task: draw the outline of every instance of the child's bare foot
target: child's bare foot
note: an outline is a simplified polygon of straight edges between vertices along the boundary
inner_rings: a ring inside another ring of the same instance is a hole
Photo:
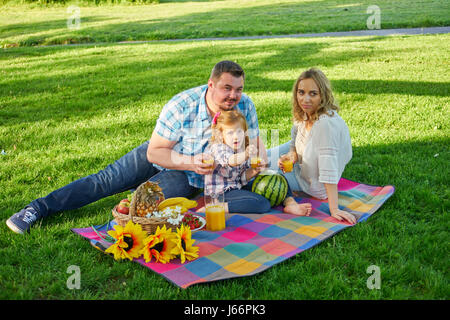
[[[297,203],[292,197],[285,199],[285,205],[283,211],[286,213],[288,213],[301,216],[309,216],[312,210],[312,205],[309,203],[301,203],[303,204]]]

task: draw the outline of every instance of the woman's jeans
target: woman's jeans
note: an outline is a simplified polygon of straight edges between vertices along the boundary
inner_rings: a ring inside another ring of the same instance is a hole
[[[170,170],[160,170],[147,161],[148,140],[147,141],[97,173],[79,179],[63,187],[52,192],[46,196],[32,201],[29,205],[37,210],[43,218],[57,212],[76,209],[106,197],[129,190],[134,189],[147,180],[158,181],[166,198],[177,197],[188,197],[199,190],[189,184],[186,174],[182,171]],[[266,212],[270,210],[267,206],[267,202],[259,201],[262,197],[250,192],[249,187],[229,192],[228,199],[232,202],[229,212],[244,212],[243,209],[253,212]],[[277,162],[279,156],[289,151],[289,143],[267,150],[271,169],[278,171]],[[298,185],[293,174],[285,175],[292,190],[298,190]],[[252,208],[248,207],[248,203],[253,204]]]

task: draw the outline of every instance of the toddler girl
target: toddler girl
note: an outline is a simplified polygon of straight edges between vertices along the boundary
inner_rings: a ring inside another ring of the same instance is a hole
[[[224,192],[225,206],[225,212],[236,213],[262,213],[269,212],[271,208],[270,201],[264,197],[251,191],[253,181],[249,181],[265,168],[264,164],[259,164],[254,169],[250,164],[250,157],[257,157],[257,148],[249,143],[249,139],[246,134],[247,130],[247,124],[244,116],[237,110],[218,112],[213,119],[211,142],[209,152],[215,161],[216,166],[212,174],[205,176],[205,195]],[[294,201],[295,204],[290,203],[290,205],[299,206],[298,210],[306,210],[305,206],[310,206],[310,204],[298,204]],[[291,190],[288,188],[288,199],[292,194]]]
[[[208,153],[213,157],[216,166],[212,174],[205,176],[205,184],[204,191],[205,195],[224,193],[225,207],[225,212],[236,213],[262,213],[270,211],[270,202],[262,196],[251,191],[251,186],[248,182],[264,168],[261,166],[254,168],[250,167],[250,155],[256,155],[258,149],[254,146],[249,144],[249,139],[246,133],[248,128],[245,118],[239,111],[235,110],[218,112],[214,117],[212,127],[212,133]]]

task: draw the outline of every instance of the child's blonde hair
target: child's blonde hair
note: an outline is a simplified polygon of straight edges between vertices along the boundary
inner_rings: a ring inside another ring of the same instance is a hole
[[[215,115],[213,122],[212,127],[211,143],[223,143],[223,130],[224,126],[230,126],[240,122],[245,134],[245,148],[249,147],[249,138],[247,133],[248,127],[245,117],[242,113],[236,110],[231,110],[229,111],[220,111],[220,113]]]

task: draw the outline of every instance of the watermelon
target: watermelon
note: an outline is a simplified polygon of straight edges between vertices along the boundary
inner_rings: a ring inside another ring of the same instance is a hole
[[[286,178],[282,175],[273,171],[265,171],[257,176],[254,181],[252,187],[252,191],[263,196],[270,201],[272,207],[281,204],[284,200],[287,194],[288,184]]]

